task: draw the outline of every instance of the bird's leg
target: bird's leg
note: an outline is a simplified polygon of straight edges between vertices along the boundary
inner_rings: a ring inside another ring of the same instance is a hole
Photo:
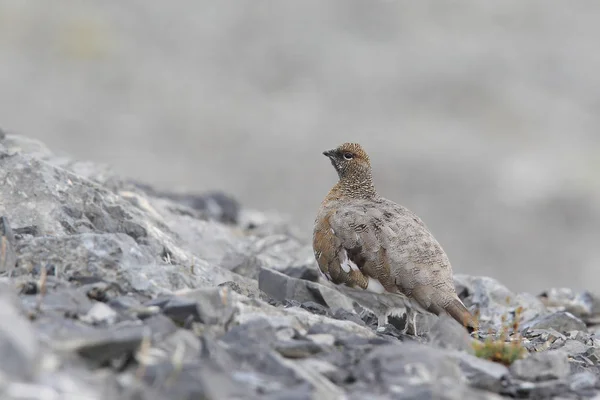
[[[411,310],[412,318],[411,322],[414,335],[414,336],[418,337],[417,326],[416,327],[417,312]],[[408,321],[407,322],[408,324]]]
[[[406,320],[404,329],[402,331],[403,334],[408,334],[409,328],[412,328],[412,334],[418,338],[416,322],[417,316],[417,312],[410,308],[407,308],[406,313]]]
[[[408,308],[406,308],[405,315],[405,323],[404,327],[401,332],[403,334],[408,334],[409,325],[409,321],[411,314],[411,310]]]

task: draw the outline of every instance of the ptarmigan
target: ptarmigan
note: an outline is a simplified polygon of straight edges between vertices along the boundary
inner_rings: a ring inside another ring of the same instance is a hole
[[[365,151],[357,143],[345,143],[335,149],[322,152],[330,159],[340,178],[322,202],[316,218],[313,235],[313,247],[316,260],[322,273],[332,283],[379,295],[379,305],[370,307],[378,316],[380,325],[387,322],[387,316],[408,309],[412,315],[414,333],[416,312],[440,314],[446,313],[472,331],[475,327],[475,319],[457,296],[454,285],[451,265],[446,254],[421,219],[406,208],[380,196],[373,185],[370,161]]]

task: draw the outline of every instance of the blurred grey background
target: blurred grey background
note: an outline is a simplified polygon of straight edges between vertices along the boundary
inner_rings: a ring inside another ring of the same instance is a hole
[[[424,219],[449,254],[456,272],[496,276],[511,288],[535,293],[551,285],[600,290],[600,53],[598,49],[600,2],[594,1],[387,1],[348,0],[274,1],[180,1],[120,0],[42,1],[0,0],[0,125],[4,130],[39,138],[57,152],[112,165],[117,172],[168,189],[187,191],[223,190],[234,195],[247,207],[285,212],[310,239],[315,210],[337,176],[321,152],[345,141],[358,141],[370,152],[379,193],[409,207]]]

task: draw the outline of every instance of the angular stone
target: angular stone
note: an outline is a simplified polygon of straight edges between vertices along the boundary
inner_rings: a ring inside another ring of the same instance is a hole
[[[574,356],[582,354],[585,354],[590,348],[590,346],[587,346],[581,342],[576,340],[572,340],[570,339],[565,341],[565,343],[560,349],[565,352],[570,356]]]
[[[550,380],[537,382],[521,381],[514,382],[502,392],[503,395],[513,397],[511,398],[550,399],[569,399],[573,397],[568,395],[569,388],[567,382],[563,380],[555,380]]]
[[[283,356],[287,358],[305,358],[318,353],[323,350],[322,346],[318,344],[313,341],[307,340],[290,340],[292,341],[279,342],[275,344],[274,348],[278,352]]]
[[[582,319],[589,318],[592,313],[592,309],[594,305],[594,301],[593,297],[589,292],[577,293],[570,289],[566,288],[551,288],[538,295],[538,296],[546,306],[569,312],[575,316]]]
[[[87,313],[79,318],[80,321],[93,325],[101,324],[111,325],[115,323],[117,319],[118,315],[111,307],[105,304],[100,302],[96,302]]]
[[[472,340],[467,330],[460,324],[446,314],[434,319],[434,320],[427,332],[428,340],[431,345],[446,349],[462,350],[468,353],[473,353]]]
[[[570,371],[568,358],[565,352],[558,350],[553,350],[544,352],[532,354],[526,358],[515,361],[509,368],[512,375],[518,379],[534,382],[556,379],[563,379],[567,377]]]
[[[516,294],[493,278],[455,274],[454,279],[455,285],[464,298],[465,305],[468,307],[474,306],[479,315],[480,328],[485,332],[490,328],[495,331],[501,326],[504,318],[510,318],[518,307],[522,307],[521,317],[521,321],[534,318],[545,310],[543,303],[538,299],[528,294]]]
[[[43,313],[53,312],[54,313],[67,314],[71,316],[77,316],[84,315],[89,312],[93,304],[85,294],[78,290],[69,288],[69,289],[52,290],[42,295],[38,294],[32,295],[25,295],[21,296],[22,303],[29,313],[34,314],[38,312],[38,308]]]
[[[224,324],[231,320],[235,311],[231,303],[227,302],[223,292],[227,292],[228,288],[211,288],[207,289],[199,289],[183,293],[182,295],[165,298],[160,298],[146,304],[148,306],[158,306],[162,311],[162,313],[170,318],[178,324],[182,325],[186,323],[197,322],[211,325],[218,324]]]
[[[348,377],[348,372],[344,371],[330,363],[325,361],[314,358],[305,358],[307,359],[298,360],[296,361],[305,367],[305,368],[313,370],[326,377],[333,382],[342,382]]]
[[[68,351],[76,353],[83,357],[94,365],[103,366],[112,360],[128,356],[138,349],[146,333],[142,326],[125,326],[116,328],[106,329],[107,328],[85,330],[74,328],[63,324],[62,328],[65,332],[58,338],[52,339],[51,344],[52,348],[58,351]]]
[[[476,357],[472,355],[456,351],[455,355],[458,359],[461,370],[463,371],[471,386],[493,392],[499,393],[504,389],[507,384],[506,380],[509,374],[508,368],[501,364]]]
[[[523,323],[520,328],[523,333],[530,329],[548,329],[552,328],[561,333],[565,333],[571,331],[586,331],[587,329],[585,323],[570,313],[562,311],[550,314],[543,315],[527,322]]]
[[[401,343],[396,345],[386,345],[378,346],[372,351],[358,364],[354,373],[357,379],[368,383],[379,384],[385,387],[434,383],[442,379],[450,379],[461,383],[463,377],[457,362],[452,356],[441,351],[424,345],[409,343]]]
[[[32,327],[31,323],[23,317],[17,296],[12,289],[3,283],[0,283],[0,302],[2,305],[0,308],[0,358],[2,361],[0,364],[0,377],[15,379],[31,379],[34,375],[36,360],[39,356],[40,349],[37,341],[36,334]]]
[[[572,375],[569,378],[569,386],[572,391],[584,394],[580,392],[586,392],[587,396],[591,395],[590,391],[596,387],[598,383],[598,376],[591,372],[587,371],[583,371]]]
[[[250,254],[234,252],[227,252],[218,264],[220,265],[228,270],[249,278],[256,280],[261,270],[262,264],[258,258]]]
[[[313,334],[311,335],[307,335],[307,339],[308,339],[320,345],[327,346],[333,346],[335,342],[336,338],[332,335],[328,334]]]
[[[304,265],[302,266],[292,266],[282,269],[280,272],[290,277],[305,280],[314,282],[318,282],[320,277],[319,271],[312,265]]]
[[[129,310],[134,311],[142,306],[140,302],[137,298],[133,296],[129,296],[125,295],[126,296],[120,296],[110,299],[107,303],[112,309],[119,311],[127,311]]]
[[[0,272],[4,272],[12,270],[16,264],[16,255],[14,249],[15,242],[15,238],[10,225],[8,218],[4,216],[0,216]]]
[[[551,328],[548,329],[528,329],[527,331],[523,332],[524,336],[522,336],[528,340],[523,341],[524,347],[530,352],[539,352],[559,348],[566,342],[567,338],[565,335]]]
[[[252,321],[232,327],[221,339],[223,342],[238,346],[242,348],[247,348],[250,346],[265,346],[270,348],[276,340],[276,331],[267,319],[257,319]]]
[[[299,302],[316,301],[314,295],[308,290],[306,282],[299,279],[289,277],[280,272],[271,269],[263,268],[260,272],[258,278],[259,288],[275,300],[282,301],[292,299]]]
[[[341,293],[328,287],[312,282],[290,277],[280,272],[267,268],[263,268],[260,273],[258,278],[259,282],[259,288],[275,300],[281,301],[293,299],[301,303],[314,302],[328,307],[334,311],[338,309],[351,310],[353,309],[352,301]]]
[[[238,222],[238,217],[240,209],[240,205],[238,201],[231,196],[221,192],[211,192],[202,194],[186,193],[179,193],[163,191],[159,191],[152,188],[148,185],[136,183],[136,186],[142,189],[145,193],[158,198],[165,198],[195,210],[202,212],[206,218],[214,219],[225,223],[234,224]]]
[[[51,237],[46,236],[33,239],[17,246],[18,266],[23,270],[31,270],[37,265],[45,265],[50,264],[54,265],[59,274],[66,274],[74,276],[99,276],[112,281],[117,281],[119,269],[134,264],[144,264],[153,259],[143,251],[131,237],[123,234],[99,234],[87,233],[78,235]]]

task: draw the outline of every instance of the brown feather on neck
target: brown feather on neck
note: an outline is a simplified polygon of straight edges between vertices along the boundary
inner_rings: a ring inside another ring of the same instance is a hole
[[[324,201],[328,201],[345,198],[364,199],[372,199],[377,197],[377,193],[374,187],[370,173],[366,176],[354,176],[341,178],[332,188],[329,192]]]

